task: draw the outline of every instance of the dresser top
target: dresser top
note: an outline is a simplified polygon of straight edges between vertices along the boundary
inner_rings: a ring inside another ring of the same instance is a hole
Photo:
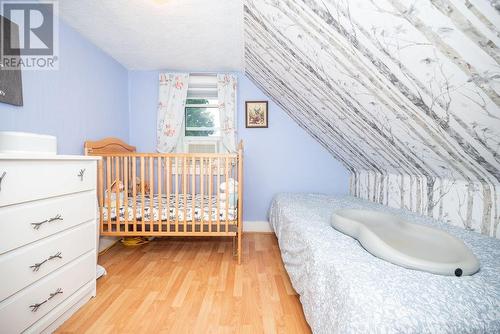
[[[8,153],[2,154],[0,152],[0,161],[3,160],[67,160],[88,160],[92,160],[96,161],[102,158],[98,156],[91,156],[69,155],[62,155],[40,154],[12,154]]]

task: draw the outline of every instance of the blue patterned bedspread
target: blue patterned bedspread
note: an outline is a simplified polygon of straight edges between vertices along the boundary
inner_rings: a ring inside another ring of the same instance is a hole
[[[352,197],[337,197],[314,194],[279,194],[274,198],[270,211],[270,222],[277,236],[284,263],[293,285],[300,297],[306,318],[314,333],[500,333],[500,240],[488,237],[452,226],[402,210],[393,209]],[[367,208],[398,214],[408,221],[438,227],[463,240],[473,251],[481,263],[481,269],[476,275],[465,277],[448,277],[403,268],[377,258],[365,251],[356,240],[337,231],[330,226],[330,217],[334,211],[342,208]]]

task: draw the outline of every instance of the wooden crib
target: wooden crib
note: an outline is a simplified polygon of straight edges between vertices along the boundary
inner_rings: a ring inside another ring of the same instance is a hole
[[[210,154],[174,153],[170,154],[148,153],[137,153],[135,148],[116,138],[108,138],[98,141],[86,141],[84,145],[85,154],[103,157],[98,166],[98,196],[101,236],[232,236],[235,254],[241,264],[242,241],[243,185],[243,144],[239,144],[238,152],[233,154]]]

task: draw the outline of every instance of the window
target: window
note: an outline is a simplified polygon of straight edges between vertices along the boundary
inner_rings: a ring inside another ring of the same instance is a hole
[[[210,97],[195,97],[189,98],[186,100],[185,115],[185,137],[211,137],[220,135],[220,122],[218,106],[218,101]]]
[[[185,111],[185,137],[218,137],[220,134],[220,120],[218,106],[217,75],[201,74],[198,75],[190,75]]]
[[[220,118],[218,106],[217,76],[208,74],[190,74],[185,110],[185,115],[183,145],[184,152],[193,153],[214,153],[219,152],[220,146]]]

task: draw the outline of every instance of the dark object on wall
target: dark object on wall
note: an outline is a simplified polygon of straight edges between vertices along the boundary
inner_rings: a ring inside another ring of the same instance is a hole
[[[268,101],[246,101],[245,105],[246,113],[245,112],[246,118],[246,128],[268,128]]]
[[[2,102],[18,106],[22,106],[23,104],[21,67],[18,67],[12,70],[6,60],[19,59],[20,55],[19,48],[19,29],[18,25],[0,15],[0,102]],[[14,47],[18,54],[11,54],[7,55],[3,53],[5,44]]]

